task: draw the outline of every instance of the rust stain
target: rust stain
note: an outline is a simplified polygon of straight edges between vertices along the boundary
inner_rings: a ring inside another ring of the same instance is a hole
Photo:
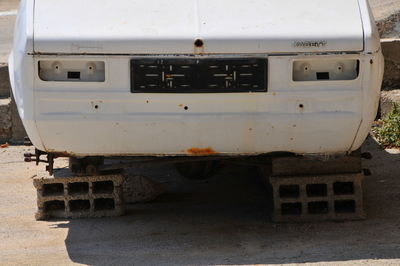
[[[204,41],[201,39],[196,39],[194,43],[195,46],[199,48],[203,47],[204,45]]]
[[[2,148],[8,148],[9,146],[9,144],[7,142],[5,143],[1,145],[0,144],[0,148],[4,149]]]
[[[177,105],[180,107],[181,107],[185,106],[182,104]]]
[[[193,148],[188,149],[187,152],[192,155],[213,155],[218,153],[212,148],[211,147],[203,148],[191,147]]]
[[[205,44],[203,40],[201,39],[196,39],[194,42],[194,53],[197,54],[205,54]]]

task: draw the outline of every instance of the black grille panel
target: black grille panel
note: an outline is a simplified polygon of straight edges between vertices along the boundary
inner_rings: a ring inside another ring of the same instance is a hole
[[[173,92],[188,93],[211,92],[265,92],[267,89],[267,59],[133,59],[131,62],[131,92],[160,92],[169,93]]]

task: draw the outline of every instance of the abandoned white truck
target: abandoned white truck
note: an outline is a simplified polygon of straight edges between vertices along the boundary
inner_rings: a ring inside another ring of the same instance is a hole
[[[12,87],[20,115],[30,139],[37,150],[37,158],[47,153],[51,172],[53,159],[60,156],[70,156],[75,171],[94,173],[107,168],[102,158],[117,157],[135,159],[178,161],[182,159],[203,160],[187,171],[187,175],[201,175],[199,168],[206,169],[211,160],[283,153],[297,155],[346,155],[358,150],[366,138],[377,112],[383,71],[383,61],[379,38],[367,0],[280,0],[233,1],[229,0],[125,0],[116,2],[104,0],[23,0],[17,20],[14,48],[9,60]]]

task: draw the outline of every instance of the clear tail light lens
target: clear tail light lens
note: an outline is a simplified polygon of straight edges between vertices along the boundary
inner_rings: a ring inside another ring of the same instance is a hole
[[[105,63],[102,61],[72,61],[68,60],[62,61],[63,60],[58,61],[42,60],[39,63],[39,76],[41,80],[46,81],[52,81],[75,82],[105,82]]]
[[[318,81],[337,80],[335,81],[344,80],[354,80],[358,78],[359,72],[359,60],[352,60],[354,59],[346,60],[324,59],[310,59],[308,60],[302,60],[294,61],[293,66],[293,81]]]

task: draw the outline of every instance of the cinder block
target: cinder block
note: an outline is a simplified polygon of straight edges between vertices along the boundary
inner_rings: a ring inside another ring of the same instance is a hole
[[[38,210],[35,216],[37,220],[44,220],[52,218],[77,218],[92,217],[119,216],[124,214],[125,210],[123,199],[123,175],[118,174],[116,175],[82,176],[83,177],[69,176],[59,177],[35,178],[33,182],[37,192],[37,200]]]
[[[331,220],[339,221],[348,220],[357,220],[366,218],[363,206],[363,194],[362,187],[363,173],[355,174],[316,175],[312,176],[273,176],[269,178],[273,189],[274,207],[273,219],[277,222],[301,222]]]
[[[361,157],[358,155],[347,155],[345,156],[333,157],[324,159],[318,158],[290,157],[281,157],[272,159],[272,176],[286,176],[309,175],[339,174],[346,173],[360,173],[362,170],[361,161]]]

